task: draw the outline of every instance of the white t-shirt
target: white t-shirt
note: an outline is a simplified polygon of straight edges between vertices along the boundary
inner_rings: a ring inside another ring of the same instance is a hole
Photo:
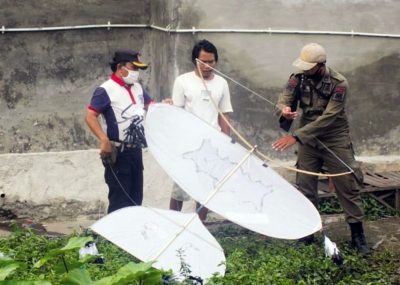
[[[174,105],[181,107],[199,117],[216,128],[220,129],[218,122],[218,112],[214,106],[205,88],[201,78],[193,71],[181,75],[177,77],[174,83],[172,95],[172,98]],[[227,81],[215,73],[213,79],[205,81],[208,91],[210,92],[213,99],[222,113],[233,112],[231,104],[229,89]]]

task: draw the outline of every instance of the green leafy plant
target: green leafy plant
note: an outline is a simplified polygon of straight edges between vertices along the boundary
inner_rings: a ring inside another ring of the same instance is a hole
[[[383,217],[394,216],[396,215],[396,212],[386,207],[373,198],[367,194],[362,194],[361,196],[364,209],[367,219],[372,220],[376,220]],[[319,211],[323,214],[333,214],[344,213],[337,198],[335,197],[330,197],[321,199],[320,198],[319,207]]]
[[[330,258],[326,258],[321,242],[311,246],[298,245],[295,241],[285,241],[267,238],[236,226],[217,228],[213,234],[218,239],[225,251],[227,270],[225,276],[215,275],[206,284],[279,284],[343,284],[400,284],[398,266],[400,258],[400,252],[383,250],[376,251],[369,259],[364,259],[351,249],[346,240],[337,240],[338,245],[345,258],[343,266],[339,267],[334,264]],[[4,258],[0,259],[0,285],[6,284],[31,285],[81,285],[144,284],[148,285],[157,284],[177,284],[173,279],[168,283],[163,283],[161,278],[163,274],[171,275],[171,271],[166,273],[153,268],[151,263],[140,263],[133,257],[106,240],[99,238],[95,238],[97,247],[104,257],[105,264],[94,264],[89,258],[85,262],[79,259],[77,249],[91,239],[76,236],[52,238],[36,235],[29,231],[18,231],[9,237],[0,239],[0,252],[4,253]],[[190,284],[195,283],[190,279],[190,268],[187,264],[181,268],[187,273],[187,278],[178,284]],[[66,272],[61,255],[63,255],[68,268]],[[181,258],[184,265],[185,256],[182,252]],[[77,262],[81,266],[74,266]],[[61,269],[56,268],[61,265]]]
[[[88,271],[83,269],[75,269],[67,274],[62,284],[65,285],[119,285],[132,284],[132,281],[136,281],[137,284],[147,285],[151,285],[160,283],[161,278],[162,274],[161,271],[152,268],[152,263],[141,263],[137,264],[131,262],[126,265],[118,270],[119,271],[115,274],[93,282]]]
[[[65,285],[80,284],[91,285],[136,284],[151,285],[160,283],[163,272],[153,268],[151,263],[120,262],[119,264],[125,264],[114,271],[115,267],[109,268],[103,267],[101,271],[105,272],[104,276],[99,277],[97,273],[100,265],[89,263],[98,257],[87,255],[79,260],[78,250],[89,242],[93,241],[93,237],[85,237],[73,236],[68,239],[65,246],[59,246],[66,240],[61,237],[58,241],[54,240],[48,240],[29,231],[24,232],[18,230],[15,234],[8,239],[4,239],[0,240],[0,249],[13,255],[17,258],[25,257],[19,261],[4,256],[0,261],[0,285],[7,284],[43,285],[58,284]],[[26,261],[26,270],[17,271],[22,267],[23,261]],[[32,250],[32,248],[40,248],[41,251]],[[31,279],[35,281],[23,281],[23,279]],[[119,249],[118,255],[123,255]],[[93,275],[96,280],[92,280]],[[14,277],[12,280],[8,277]],[[9,246],[17,246],[13,248]]]
[[[0,278],[1,282],[3,280],[9,275],[13,272],[19,267],[20,267],[20,264],[14,261],[13,259],[3,255],[1,256],[0,257]]]
[[[66,271],[68,272],[68,266],[66,262],[65,261],[64,257],[66,253],[72,250],[76,251],[83,247],[89,242],[93,240],[93,238],[91,237],[72,237],[65,246],[59,249],[54,249],[47,252],[45,256],[40,259],[39,261],[34,264],[34,268],[39,268],[41,267],[51,259],[55,257],[61,257]],[[70,269],[72,264],[72,269],[81,266],[96,257],[92,256],[86,256],[81,262],[77,262],[71,263],[70,267]]]
[[[366,259],[357,254],[346,241],[338,240],[338,245],[345,258],[342,268],[335,265],[331,259],[326,257],[323,249],[322,238],[314,245],[307,246],[299,244],[295,241],[286,241],[266,238],[262,236],[239,229],[240,235],[235,235],[234,229],[230,228],[225,231],[218,230],[218,239],[225,251],[227,260],[227,270],[225,276],[215,276],[206,284],[221,284],[228,285],[239,284],[243,285],[250,284],[320,284],[328,285],[341,284],[397,284],[400,280],[398,274],[398,268],[395,264],[400,258],[399,253],[390,253],[386,251],[375,252],[372,258]]]

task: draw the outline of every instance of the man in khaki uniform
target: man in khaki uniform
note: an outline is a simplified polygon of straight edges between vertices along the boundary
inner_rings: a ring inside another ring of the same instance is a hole
[[[345,110],[346,101],[349,94],[349,87],[346,78],[326,65],[326,52],[320,44],[311,43],[303,47],[299,58],[292,64],[302,72],[292,74],[289,79],[286,88],[279,98],[277,110],[282,128],[289,130],[291,122],[298,116],[296,110],[298,102],[302,112],[298,128],[291,135],[285,136],[273,143],[274,149],[282,151],[299,142],[297,168],[313,172],[320,172],[323,165],[331,173],[346,172],[352,170],[352,174],[334,177],[333,181],[339,201],[346,215],[346,220],[350,226],[352,238],[352,244],[361,254],[366,255],[370,253],[364,235],[362,223],[364,216],[360,194],[360,188],[362,184],[362,174],[354,158],[354,154],[349,134],[349,125]],[[314,176],[297,173],[297,184],[301,192],[317,206],[318,202],[317,186],[318,178]],[[312,235],[302,240],[307,243],[314,242],[314,236]]]

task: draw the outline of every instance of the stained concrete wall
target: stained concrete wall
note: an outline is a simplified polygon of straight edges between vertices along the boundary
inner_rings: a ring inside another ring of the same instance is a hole
[[[137,49],[143,52],[144,59],[149,57],[149,34],[146,29],[93,29],[83,30],[21,33],[4,33],[0,37],[0,153],[17,152],[61,151],[66,150],[83,149],[96,146],[96,142],[89,134],[83,122],[83,115],[95,87],[108,78],[111,72],[108,64],[115,49]],[[133,7],[132,1],[107,1],[101,0],[73,1],[49,0],[27,1],[2,1],[0,13],[0,24],[8,28],[105,24],[109,21],[114,24],[147,23],[150,12],[149,1],[137,1]],[[143,76],[146,82],[151,69]]]
[[[318,42],[326,47],[328,55],[328,64],[342,73],[348,78],[351,88],[348,104],[348,110],[353,138],[357,153],[361,155],[387,155],[399,153],[398,140],[400,136],[400,116],[395,107],[400,104],[399,88],[400,76],[400,40],[396,39],[342,36],[314,35],[238,34],[217,34],[177,35],[177,50],[188,50],[188,44],[195,39],[207,38],[216,44],[221,54],[219,69],[275,103],[288,77],[294,70],[291,65],[303,45],[309,42]],[[294,30],[351,31],[374,33],[387,33],[400,34],[399,16],[400,6],[399,1],[384,1],[362,0],[306,1],[284,0],[262,1],[252,0],[244,2],[236,1],[187,0],[181,1],[179,27],[188,28],[194,26],[198,28],[285,29]],[[233,118],[244,133],[267,152],[272,153],[269,144],[279,135],[276,120],[271,113],[271,105],[258,99],[241,88],[230,82],[233,103],[235,110]],[[187,58],[177,58],[181,71],[185,71],[190,65]]]
[[[173,34],[144,28],[140,29],[102,29],[25,33],[5,33],[0,36],[0,50],[2,57],[0,64],[0,153],[73,150],[95,147],[96,142],[85,127],[82,118],[93,89],[111,74],[108,65],[113,51],[118,48],[134,48],[143,52],[143,59],[151,63],[151,67],[142,75],[144,85],[157,100],[169,96],[175,75],[193,69],[190,59],[190,51],[195,40],[207,38],[216,44],[220,52],[219,69],[274,102],[292,70],[291,63],[297,56],[302,45],[312,41],[322,43],[328,51],[328,64],[337,69],[347,76],[351,86],[348,111],[357,153],[363,155],[399,154],[398,144],[400,115],[393,106],[399,105],[400,60],[399,39],[319,35],[215,34]],[[398,1],[393,0],[383,1],[378,6],[374,0],[297,1],[293,0],[246,1],[245,5],[240,1],[183,0],[165,1],[108,1],[94,0],[80,1],[8,1],[2,0],[1,24],[8,28],[23,27],[75,25],[115,23],[143,23],[176,28],[255,28],[344,31],[350,31],[400,34],[398,15],[400,8]],[[235,112],[233,118],[236,126],[268,153],[272,153],[269,145],[279,135],[276,120],[271,113],[272,105],[257,98],[230,82]]]
[[[33,218],[44,220],[66,218],[74,218],[82,215],[96,219],[106,214],[108,205],[107,195],[109,190],[103,180],[104,170],[99,158],[98,149],[61,152],[50,152],[15,154],[0,154],[0,175],[1,179],[0,190],[0,206],[9,209],[20,218]],[[149,151],[144,151],[144,165],[146,172],[144,179],[144,205],[161,208],[167,208],[168,206],[172,181],[155,161]],[[184,210],[191,210],[194,204],[187,203]]]
[[[101,167],[95,150],[87,153],[78,151],[97,148],[97,142],[83,122],[84,113],[94,88],[110,76],[108,63],[114,50],[132,48],[142,51],[142,59],[152,65],[142,76],[143,84],[157,100],[170,96],[173,80],[179,74],[194,69],[190,59],[191,49],[196,40],[207,38],[217,45],[220,55],[218,69],[274,102],[292,70],[291,64],[304,44],[313,41],[323,44],[328,52],[328,64],[346,75],[351,85],[348,110],[353,138],[357,154],[364,156],[387,155],[397,159],[399,154],[400,116],[396,108],[400,103],[399,39],[319,35],[283,35],[222,33],[216,34],[184,34],[168,33],[148,28],[134,29],[101,29],[22,33],[6,33],[0,35],[0,154],[0,190],[7,194],[7,205],[17,207],[22,214],[27,209],[40,209],[41,216],[51,216],[54,208],[61,207],[67,216],[71,213],[95,213],[106,201]],[[179,28],[215,28],[282,29],[348,31],[400,34],[399,20],[400,4],[395,0],[380,1],[378,6],[374,0],[340,0],[326,1],[284,0],[214,1],[208,0],[128,1],[84,0],[80,1],[40,0],[35,1],[1,0],[0,24],[7,28],[99,24],[105,24],[109,21],[113,24],[153,24],[164,27]],[[246,137],[267,153],[281,159],[294,159],[293,151],[284,155],[274,153],[269,146],[281,133],[271,112],[271,106],[229,81],[234,109],[233,122]],[[151,155],[145,157],[146,199],[151,204],[166,208],[171,181],[155,167]],[[79,166],[70,167],[69,160],[84,166],[87,180],[77,184],[59,183],[64,170],[81,178]],[[37,167],[51,178],[43,180],[44,184],[31,183],[36,175],[41,179]],[[96,175],[98,184],[88,183]],[[32,153],[29,155],[13,155],[7,153]],[[18,175],[15,181],[9,177],[13,175]],[[71,154],[64,151],[79,150]],[[54,151],[63,151],[59,154],[49,153]],[[94,169],[93,173],[87,173],[87,169]]]
[[[15,154],[0,154],[0,207],[10,210],[20,218],[33,218],[41,220],[66,219],[72,219],[81,216],[92,219],[97,219],[105,215],[108,205],[107,196],[108,190],[103,178],[104,169],[100,161],[97,149],[87,150]],[[168,209],[172,181],[154,159],[148,150],[143,154],[145,171],[144,180],[144,196],[143,205],[164,209]],[[380,156],[376,157],[357,157],[364,169],[372,172],[377,171],[395,171],[400,169],[400,156]],[[274,168],[285,178],[294,184],[294,172],[290,172],[284,169]],[[190,212],[194,210],[195,204],[193,200],[184,204],[184,212]],[[292,165],[289,161],[288,165]]]

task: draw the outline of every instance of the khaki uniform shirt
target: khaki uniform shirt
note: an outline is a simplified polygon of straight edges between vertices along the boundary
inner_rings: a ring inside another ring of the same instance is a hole
[[[286,88],[279,98],[277,106],[279,116],[284,106],[292,106],[297,100],[302,111],[300,119],[299,128],[292,133],[304,144],[306,143],[315,146],[317,145],[316,137],[328,146],[348,146],[350,142],[348,120],[345,111],[345,105],[349,92],[349,87],[346,78],[332,69],[327,67],[324,75],[318,83],[306,78],[303,73],[292,74],[289,79]]]

